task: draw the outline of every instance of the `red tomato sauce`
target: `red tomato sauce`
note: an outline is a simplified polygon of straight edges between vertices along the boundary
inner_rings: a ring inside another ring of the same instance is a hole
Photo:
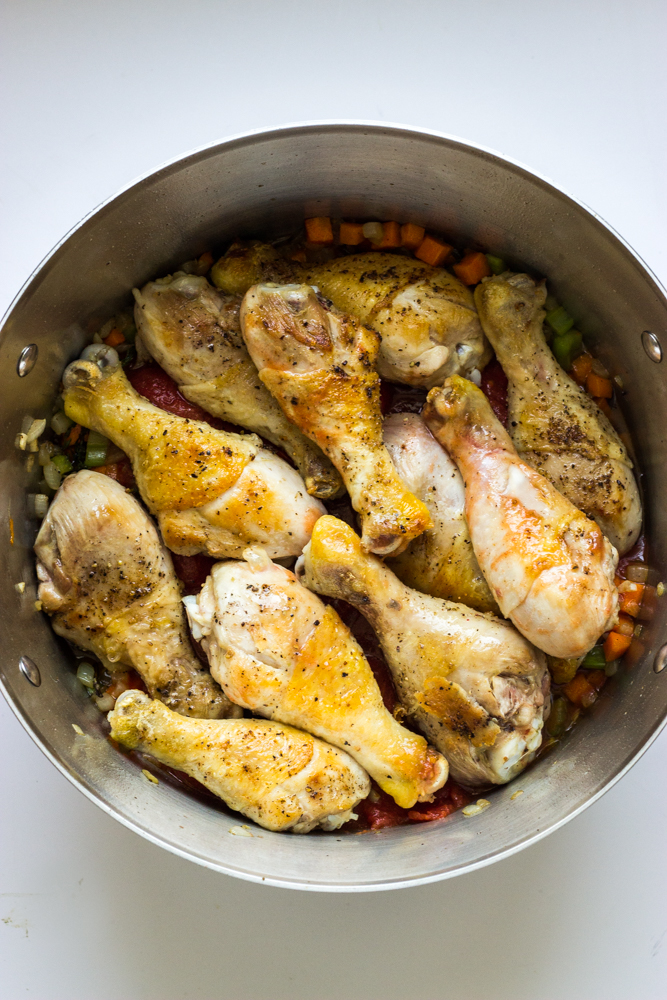
[[[199,406],[190,402],[181,394],[175,381],[157,364],[151,363],[135,369],[130,369],[126,371],[128,379],[137,392],[146,398],[154,405],[166,411],[181,417],[205,422],[218,429],[235,431],[239,430],[234,425],[214,418]]]
[[[499,362],[494,358],[483,370],[481,374],[481,388],[487,397],[495,415],[506,429],[508,422],[508,402],[507,398],[508,386],[508,380]]]

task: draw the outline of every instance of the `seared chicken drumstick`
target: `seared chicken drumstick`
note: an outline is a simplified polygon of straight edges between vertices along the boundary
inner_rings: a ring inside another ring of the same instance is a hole
[[[563,371],[545,341],[543,330],[545,287],[524,274],[496,276],[483,282],[476,288],[475,299],[483,327],[508,378],[509,433],[520,457],[544,476],[579,509],[595,520],[621,555],[630,549],[639,535],[642,517],[641,503],[629,456],[615,429],[590,396]]]
[[[314,523],[325,510],[318,500],[308,496],[300,476],[285,462],[262,447],[258,437],[217,431],[205,423],[178,417],[152,405],[132,388],[119,365],[101,368],[96,362],[72,361],[63,375],[65,412],[71,419],[108,437],[128,454],[141,495],[152,513],[156,515],[165,543],[174,551],[188,556],[200,552],[219,557],[238,556],[249,543],[260,543],[276,558],[300,554]]]
[[[245,341],[262,379],[288,415],[329,456],[344,479],[353,507],[362,517],[364,547],[381,555],[399,551],[431,524],[427,509],[402,485],[383,442],[378,377],[373,368],[379,338],[356,321],[325,307],[308,285],[258,286],[251,288],[242,302],[241,321]]]
[[[284,260],[273,247],[257,243],[245,244],[237,243],[214,265],[211,277],[217,287],[230,294],[243,294],[255,283],[270,281],[284,282],[301,281],[315,285],[340,310],[355,317],[382,337],[377,365],[381,376],[392,380],[427,387],[440,384],[449,373],[469,374],[474,368],[482,368],[490,358],[490,350],[481,328],[470,290],[445,269],[433,267],[414,259],[381,252],[365,253],[337,258],[325,263],[301,265]]]
[[[370,622],[379,638],[404,708],[447,759],[454,778],[472,785],[507,782],[517,775],[533,757],[540,744],[545,708],[548,704],[549,678],[544,656],[519,635],[510,624],[455,603],[420,594],[402,584],[378,558],[364,552],[354,531],[345,523],[327,515],[319,520],[296,568],[308,588],[351,602]]]
[[[370,791],[370,781],[362,768],[347,754],[293,728],[273,722],[253,719],[210,721],[185,719],[138,691],[129,691],[121,695],[109,717],[112,739],[131,749],[137,749],[195,778],[229,805],[269,830],[305,833],[317,827],[333,831],[353,817],[353,809]]]
[[[507,433],[494,415],[484,394],[473,383],[454,375],[439,389],[432,389],[422,415],[433,434],[456,460],[465,482],[467,523],[477,559],[501,610],[532,643],[554,657],[566,659],[583,655],[616,620],[618,596],[613,580],[618,554],[597,526],[569,502],[548,481],[519,458]]]
[[[134,289],[136,324],[144,344],[151,355],[177,383],[182,394],[211,414],[257,433],[284,450],[296,464],[311,495],[330,499],[342,490],[341,478],[323,453],[290,422],[262,383],[244,345],[240,330],[239,315],[240,297],[222,296],[202,277],[182,273],[146,284],[141,290]]]
[[[270,562],[262,549],[246,550],[246,562],[217,563],[198,596],[184,598],[194,636],[201,639],[214,675],[233,701],[264,716],[301,728],[347,751],[400,806],[410,808],[416,801],[427,801],[447,779],[447,763],[423,738],[404,729],[384,707],[377,683],[359,645],[334,610],[300,584],[292,572]]]
[[[240,715],[240,710],[233,706],[195,656],[188,637],[179,588],[170,559],[149,516],[124,488],[103,474],[85,470],[66,478],[50,507],[35,542],[40,601],[51,616],[55,632],[80,647],[95,653],[110,671],[131,667],[139,673],[152,695],[183,715],[205,718]]]
[[[497,605],[484,578],[474,553],[465,517],[465,490],[462,478],[455,464],[418,415],[409,413],[397,413],[385,419],[383,429],[385,444],[402,481],[427,506],[434,526],[412,541],[406,550],[390,562],[393,572],[407,585],[427,594],[465,604],[482,612],[498,611]]]

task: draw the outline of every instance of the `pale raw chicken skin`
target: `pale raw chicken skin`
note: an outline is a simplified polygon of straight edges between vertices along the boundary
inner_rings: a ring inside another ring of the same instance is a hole
[[[243,342],[239,320],[240,296],[223,296],[203,277],[179,272],[132,290],[136,301],[134,313],[137,328],[144,346],[161,367],[177,382],[179,390],[186,398],[215,416],[256,433],[284,450],[297,466],[311,495],[329,499],[342,491],[339,475],[322,452],[289,421],[263,384]]]
[[[233,706],[194,654],[188,636],[179,587],[170,558],[151,519],[139,503],[116,482],[101,473],[85,470],[65,479],[43,521],[35,543],[40,602],[50,617],[54,631],[79,647],[94,653],[110,671],[132,668],[138,672],[152,696],[182,715],[205,718],[236,716],[241,710]]]
[[[454,375],[439,389],[432,389],[422,415],[429,428],[458,464],[466,486],[466,516],[476,557],[501,610],[532,643],[554,657],[565,659],[583,656],[617,620],[618,593],[613,581],[618,554],[595,522],[579,511],[542,476],[519,458],[506,431],[494,415],[484,394],[473,383]]]
[[[303,481],[288,464],[263,447],[256,435],[241,435],[218,430],[203,422],[182,418],[157,408],[136,392],[126,378],[120,365],[103,367],[92,361],[81,360],[70,363],[63,376],[65,412],[71,419],[110,438],[129,457],[141,496],[149,509],[156,516],[165,542],[170,549],[185,556],[202,552],[215,557],[237,557],[248,544],[261,543],[275,559],[298,555],[310,536],[313,525],[325,509],[319,501],[307,494]]]
[[[230,294],[243,294],[254,284],[270,281],[281,283],[299,281],[314,285],[340,310],[355,317],[381,336],[377,368],[384,378],[427,388],[440,384],[447,375],[454,373],[467,374],[486,365],[491,353],[478,319],[471,291],[446,269],[433,267],[415,259],[382,252],[372,252],[345,256],[321,263],[302,264],[284,259],[274,247],[256,242],[245,244],[238,242],[212,268],[211,277],[217,287]]]
[[[532,760],[541,743],[543,722],[549,707],[549,676],[544,657],[509,624],[489,614],[481,614],[459,604],[424,595],[404,585],[379,558],[364,552],[353,529],[335,517],[321,517],[297,567],[297,574],[311,590],[352,603],[368,620],[378,636],[404,709],[438,750],[447,758],[453,778],[470,785],[501,784],[513,779]]]
[[[377,683],[361,649],[336,612],[299,583],[293,573],[271,562],[262,550],[248,550],[246,562],[216,563],[199,596],[184,598],[194,637],[201,638],[214,676],[234,702],[261,715],[303,729],[348,752],[401,807],[409,808],[418,801],[428,801],[447,779],[447,762],[420,737],[403,728],[385,708]]]
[[[628,453],[617,432],[593,399],[564,372],[546,343],[543,331],[545,286],[524,274],[505,274],[483,281],[475,290],[475,300],[483,327],[508,378],[509,433],[520,457],[544,476],[579,509],[595,520],[621,556],[633,546],[641,531],[642,513],[641,500]]]
[[[426,506],[434,525],[411,542],[407,550],[390,562],[391,569],[407,585],[432,596],[462,603],[483,612],[498,611],[497,605],[484,578],[474,553],[465,517],[465,487],[457,467],[417,414],[399,413],[385,418],[383,429],[384,442],[400,477],[405,484]]]
[[[431,523],[427,509],[402,483],[383,443],[379,377],[373,367],[377,352],[378,336],[355,321],[324,305],[309,285],[261,285],[251,288],[242,301],[241,321],[244,338],[262,379],[290,419],[315,441],[338,469],[349,492],[352,506],[361,515],[364,547],[379,554],[399,553]]]
[[[347,754],[291,727],[263,720],[249,719],[215,721],[184,719],[139,691],[129,691],[121,695],[109,717],[112,738],[125,747],[151,755],[160,762],[190,775],[230,806],[270,831],[304,833],[316,828],[335,830],[354,817],[353,809],[370,791],[370,781],[362,768]]]

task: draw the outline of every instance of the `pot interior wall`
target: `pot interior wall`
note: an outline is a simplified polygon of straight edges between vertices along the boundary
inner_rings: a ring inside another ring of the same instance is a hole
[[[665,490],[667,387],[663,366],[650,361],[640,346],[642,330],[653,330],[667,347],[667,308],[662,292],[634,255],[596,218],[545,182],[491,154],[442,137],[379,126],[329,125],[294,127],[233,140],[192,155],[136,184],[92,215],[49,258],[27,286],[7,318],[0,340],[3,382],[0,398],[1,530],[3,650],[0,678],[10,703],[43,750],[83,790],[114,816],[165,847],[222,871],[285,885],[337,889],[393,886],[450,875],[487,862],[539,837],[581,809],[623,772],[654,736],[667,713],[667,674],[652,671],[654,655],[667,637],[662,601],[641,640],[645,650],[632,668],[624,669],[607,686],[589,718],[513,786],[493,793],[491,810],[467,820],[460,813],[445,822],[386,831],[376,835],[279,836],[255,828],[251,839],[229,834],[239,819],[215,810],[163,783],[150,786],[136,766],[109,745],[101,718],[76,681],[65,650],[34,606],[36,591],[31,547],[37,526],[26,514],[25,494],[35,485],[13,443],[25,414],[49,415],[63,368],[87,340],[87,323],[103,319],[128,298],[128,289],[234,237],[286,233],[313,215],[410,220],[497,253],[515,265],[545,276],[601,358],[620,376],[626,389],[622,403],[641,469],[654,583],[667,574]],[[30,342],[39,345],[38,363],[26,378],[18,378],[15,366],[21,349]],[[41,670],[42,685],[34,688],[18,670],[21,655],[30,656]],[[27,583],[22,596],[14,588],[19,580]],[[525,793],[510,801],[517,786]],[[76,736],[72,722],[85,730]]]

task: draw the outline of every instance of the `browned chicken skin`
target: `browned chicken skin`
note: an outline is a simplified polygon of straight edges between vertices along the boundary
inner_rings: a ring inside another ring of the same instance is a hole
[[[151,694],[180,714],[211,719],[242,714],[230,702],[207,671],[202,668],[191,647],[187,633],[180,592],[170,559],[147,512],[117,483],[101,473],[84,470],[65,479],[44,520],[35,543],[40,599],[57,633],[82,648],[95,653],[109,670],[132,667],[139,673]]]
[[[402,727],[383,705],[382,696],[363,652],[334,609],[300,585],[292,572],[269,561],[262,551],[249,549],[244,562],[229,561],[215,565],[199,595],[184,598],[195,637],[201,638],[214,674],[234,702],[265,716],[308,731],[348,752],[401,807],[409,808],[417,801],[427,801],[447,779],[447,762],[419,736]]]
[[[65,412],[72,419],[107,436],[129,456],[142,498],[157,519],[165,542],[172,550],[187,556],[201,552],[217,557],[232,557],[241,553],[248,544],[261,544],[276,558],[298,555],[308,539],[314,523],[324,511],[323,505],[307,494],[302,480],[288,464],[262,447],[257,436],[229,433],[211,428],[208,424],[175,416],[152,405],[132,388],[119,365],[102,369],[92,361],[74,361],[68,367],[63,375]]]
[[[509,432],[519,456],[544,476],[579,509],[595,520],[621,556],[635,543],[641,529],[642,511],[638,488],[627,451],[615,429],[590,396],[563,371],[546,343],[543,332],[545,287],[524,274],[505,274],[484,281],[476,288],[475,299],[482,324],[508,377]]]
[[[401,482],[383,442],[378,377],[373,366],[377,354],[378,336],[352,319],[324,306],[309,285],[260,286],[251,288],[242,302],[241,321],[246,344],[263,380],[291,420],[316,442],[341,473],[353,505],[362,518],[364,547],[381,555],[403,550],[410,540],[432,525],[427,509]]]
[[[244,294],[252,285],[268,281],[282,283],[300,281],[315,285],[340,310],[353,316],[382,336],[377,363],[378,371],[385,378],[428,388],[440,384],[447,375],[454,373],[468,374],[475,368],[481,369],[490,358],[491,352],[480,325],[471,291],[446,269],[433,267],[413,258],[381,252],[364,253],[341,257],[322,263],[301,264],[285,260],[273,246],[256,242],[240,243],[234,244],[212,269],[211,277],[217,287],[230,294]]]
[[[344,752],[292,727],[265,720],[243,719],[213,721],[183,719],[141,692],[131,691],[122,695],[109,716],[112,737],[122,745],[151,755],[163,763],[183,771],[200,782],[229,805],[269,830],[305,833],[317,827],[333,831],[353,817],[352,809],[370,792],[370,781],[362,768]]]
[[[239,318],[240,296],[222,296],[204,277],[180,273],[147,284],[141,290],[135,289],[135,321],[143,343],[151,355],[176,382],[183,396],[213,415],[255,432],[284,450],[297,466],[311,495],[326,499],[338,495],[343,489],[340,477],[324,454],[290,422],[262,383],[242,340]]]
[[[507,782],[517,775],[533,757],[540,744],[544,713],[549,704],[549,678],[544,656],[523,639],[510,624],[488,614],[480,614],[462,605],[428,596],[404,586],[376,556],[364,553],[352,528],[334,517],[320,518],[297,566],[297,573],[310,589],[350,602],[368,619],[378,636],[404,708],[448,761],[454,778],[475,785]]]

